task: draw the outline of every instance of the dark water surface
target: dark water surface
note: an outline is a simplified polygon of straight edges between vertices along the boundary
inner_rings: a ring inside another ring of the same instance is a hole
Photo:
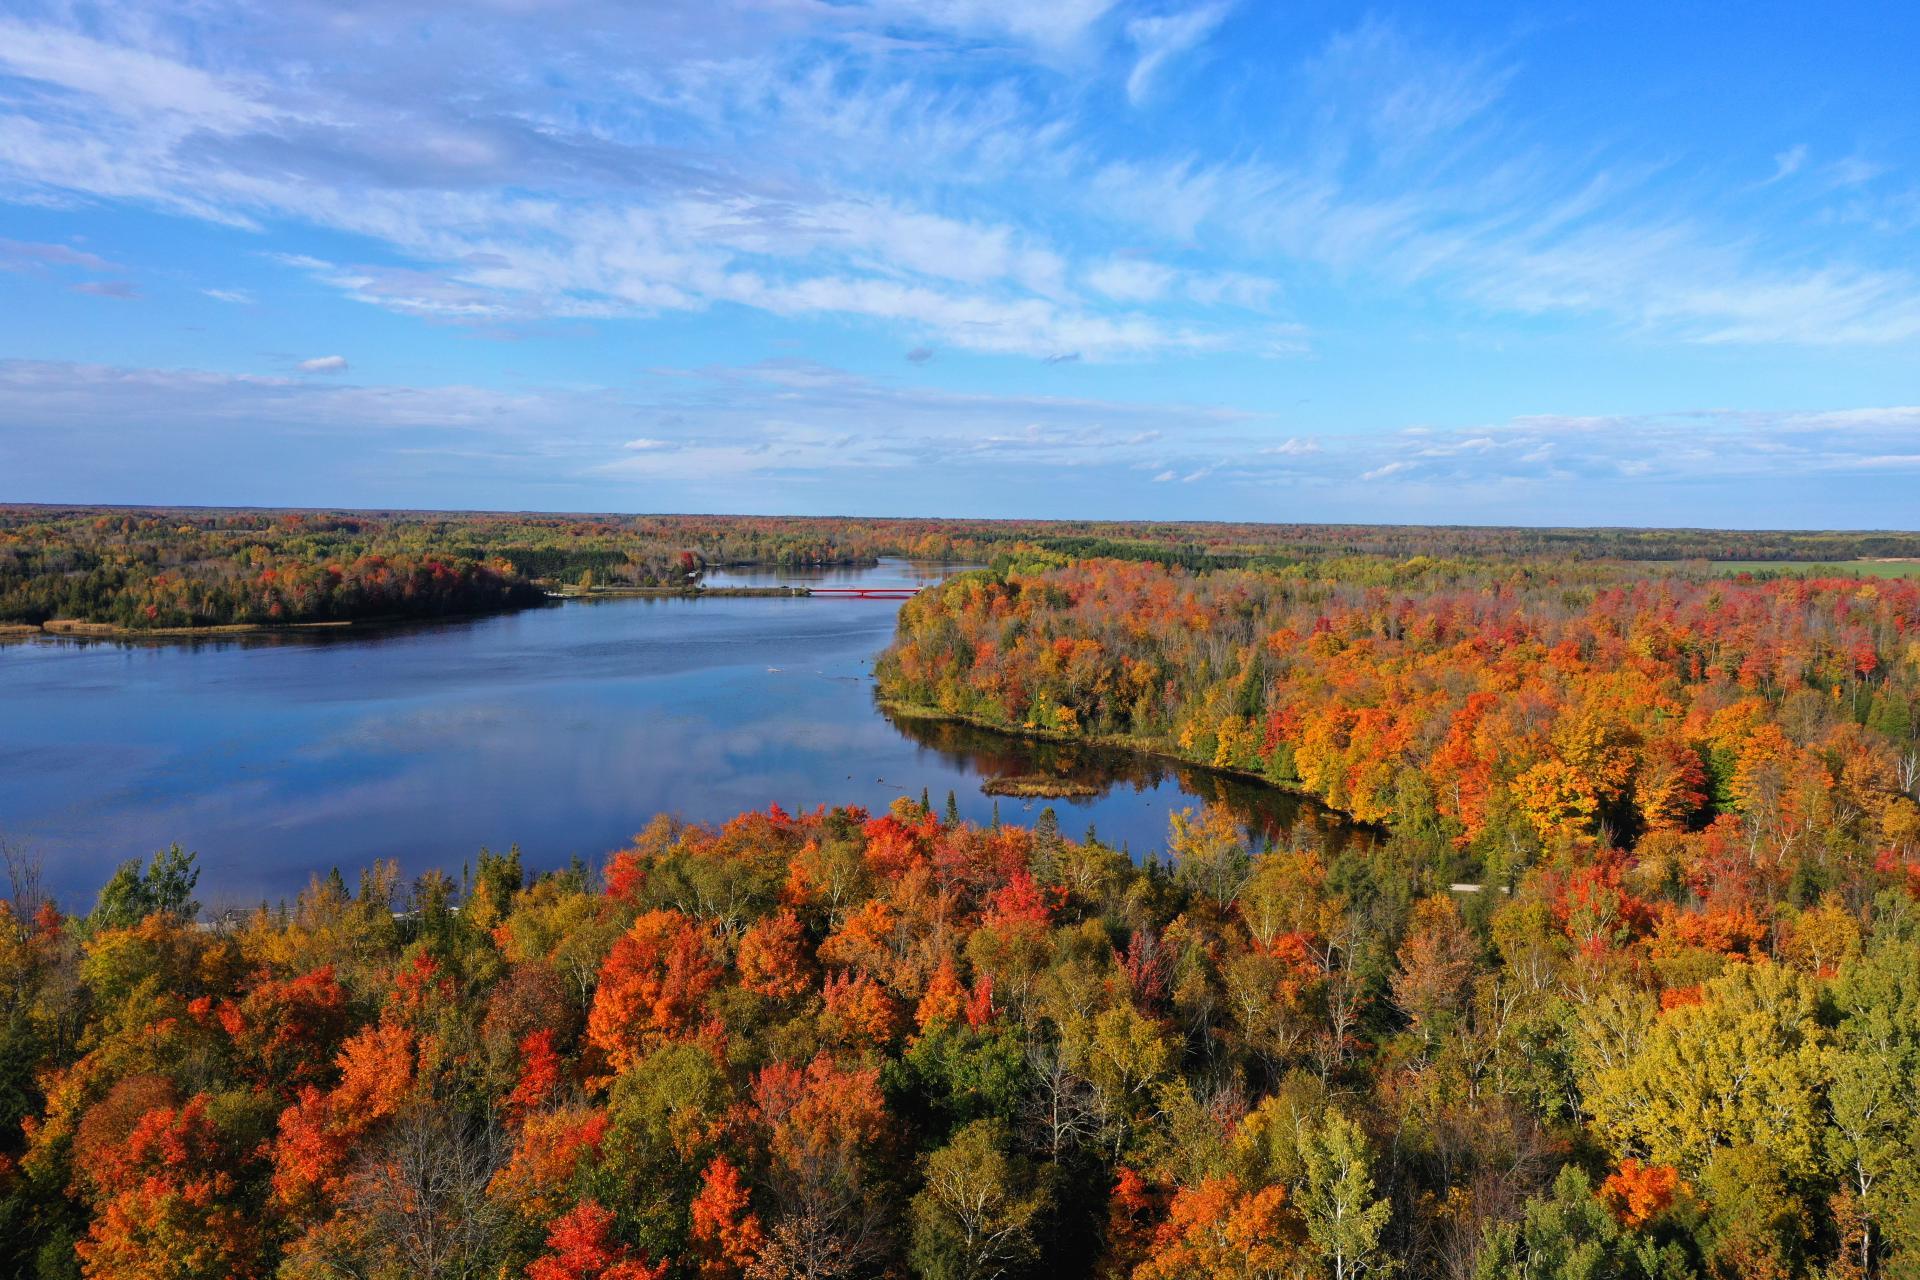
[[[888,719],[872,702],[871,663],[890,639],[899,602],[768,598],[602,600],[352,638],[272,637],[181,644],[45,640],[0,645],[0,838],[40,855],[49,888],[77,906],[121,860],[178,842],[200,854],[202,900],[224,906],[292,895],[317,871],[395,857],[408,875],[435,865],[455,869],[481,848],[520,845],[531,867],[603,858],[662,810],[709,821],[776,802],[790,809],[851,802],[879,810],[901,795],[956,793],[964,816],[986,822],[994,805],[979,789],[982,778],[1049,769],[1108,788],[1092,800],[1050,800],[1070,836],[1095,823],[1102,838],[1141,853],[1162,845],[1169,810],[1207,798],[1231,803],[1253,830],[1272,834],[1305,820],[1339,838],[1342,829],[1296,797],[1127,753],[1085,753],[941,723]],[[894,561],[869,570],[715,575],[716,584],[811,581],[875,586],[930,581],[948,570]],[[1032,821],[1041,803],[1000,799],[1007,821]]]

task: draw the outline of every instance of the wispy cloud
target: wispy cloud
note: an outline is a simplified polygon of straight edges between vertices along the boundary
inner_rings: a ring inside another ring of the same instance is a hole
[[[1174,280],[1176,273],[1163,265],[1149,261],[1121,259],[1098,264],[1086,272],[1086,283],[1095,291],[1116,300],[1131,302],[1150,302],[1165,296]]]
[[[1682,88],[1671,77],[1632,101],[1596,96],[1605,73],[1569,64],[1562,30],[1328,18],[1207,0],[580,0],[558,21],[513,2],[463,8],[458,22],[419,7],[141,1],[84,9],[26,0],[0,19],[0,269],[11,287],[80,317],[105,350],[98,368],[13,372],[11,464],[34,457],[25,423],[77,423],[83,403],[165,425],[177,441],[217,437],[227,460],[273,444],[281,470],[366,487],[370,477],[541,476],[557,493],[726,495],[725,480],[956,476],[1053,500],[1063,476],[1098,476],[1087,500],[1291,511],[1293,501],[1529,501],[1557,485],[1627,505],[1680,485],[1786,485],[1789,474],[1884,485],[1915,452],[1902,410],[1856,411],[1845,430],[1788,413],[1718,416],[1706,411],[1607,420],[1510,416],[1621,400],[1594,392],[1617,367],[1651,375],[1678,403],[1740,405],[1902,399],[1902,362],[1920,340],[1920,201],[1900,122],[1836,117],[1833,103],[1758,119],[1740,136],[1651,117]],[[224,333],[227,372],[119,369],[108,320],[162,318],[182,296]],[[470,335],[528,337],[525,366],[360,387],[373,358],[340,301],[381,311],[410,368],[466,370]],[[113,427],[118,448],[73,455],[75,472],[149,456],[162,428]],[[1539,369],[1515,378],[1516,361],[1558,358],[1580,385],[1541,398]],[[347,431],[375,441],[349,466],[302,451]],[[866,362],[869,379],[816,363],[748,364],[768,350]],[[1438,422],[1480,424],[1401,434],[1400,405],[1419,402]],[[636,355],[673,350],[677,373],[635,373]],[[82,306],[66,291],[151,300],[137,307]]]
[[[1112,5],[1099,0],[1043,6],[957,1],[817,11],[805,57],[777,60],[748,23],[717,12],[697,23],[703,40],[736,41],[744,59],[683,58],[670,13],[645,44],[657,58],[638,67],[578,62],[578,90],[611,113],[651,100],[655,118],[608,130],[554,119],[540,98],[470,78],[463,64],[478,45],[518,46],[529,33],[501,9],[451,38],[443,64],[384,67],[377,13],[355,18],[351,57],[373,59],[329,86],[288,72],[294,46],[314,60],[349,56],[343,29],[302,24],[295,11],[245,71],[203,69],[173,50],[193,43],[154,37],[164,18],[144,24],[138,50],[49,25],[18,29],[5,64],[24,83],[65,92],[60,111],[31,95],[5,95],[0,170],[28,187],[132,200],[244,227],[291,217],[390,244],[407,263],[314,264],[322,280],[354,299],[427,320],[487,324],[534,316],[634,316],[734,303],[789,317],[850,316],[978,351],[1041,355],[1069,346],[1097,359],[1234,346],[1232,332],[1073,297],[1066,253],[1010,220],[952,215],[858,186],[824,182],[834,163],[805,148],[754,149],[752,175],[701,129],[800,138],[818,121],[901,155],[896,125],[911,116],[940,152],[986,144],[996,120],[1030,143],[1058,134],[1062,124],[1027,118],[1021,93],[992,85],[938,107],[906,63],[915,44],[876,44],[865,37],[1008,41],[992,56],[1011,74],[1031,55],[1051,59],[1087,41]],[[628,20],[607,8],[589,19],[618,27]],[[865,86],[837,82],[868,61]],[[713,104],[730,102],[741,115],[712,119]],[[672,146],[646,139],[680,132]]]
[[[83,29],[54,12],[0,23],[0,181],[24,198],[70,196],[135,202],[240,228],[305,223],[367,239],[387,252],[317,265],[315,275],[351,299],[436,323],[494,326],[537,319],[647,317],[739,305],[789,319],[853,320],[924,346],[1041,357],[1072,351],[1093,362],[1205,352],[1289,353],[1228,310],[1274,308],[1300,294],[1280,282],[1364,280],[1497,315],[1588,314],[1648,336],[1712,343],[1880,344],[1920,334],[1920,280],[1905,266],[1779,244],[1725,219],[1711,190],[1690,191],[1657,161],[1607,162],[1605,138],[1573,150],[1534,131],[1506,102],[1525,65],[1514,48],[1423,43],[1387,19],[1367,19],[1299,52],[1293,70],[1271,69],[1273,126],[1249,145],[1224,145],[1175,118],[1137,142],[1113,131],[1083,86],[1104,81],[1146,110],[1180,59],[1198,57],[1236,12],[1227,2],[1150,7],[1120,0],[759,6],[667,0],[644,15],[589,1],[564,25],[503,5],[473,11],[427,46],[402,38],[411,11],[363,9],[334,21],[304,7],[232,12],[252,38],[222,39],[207,13],[128,7]],[[1882,170],[1857,156],[1825,165],[1826,181],[1857,190]],[[1807,143],[1777,153],[1775,180],[1815,169]],[[567,67],[564,106],[532,72]],[[500,64],[528,69],[523,79],[487,73]]]
[[[1544,490],[1566,484],[1693,484],[1725,482],[1819,482],[1820,477],[1844,477],[1872,470],[1882,479],[1920,474],[1920,405],[1831,411],[1758,411],[1696,410],[1656,414],[1593,416],[1531,415],[1495,424],[1445,430],[1411,430],[1385,437],[1345,440],[1335,454],[1365,468],[1360,478],[1432,485],[1534,484]]]
[[[1263,447],[1258,451],[1264,455],[1274,455],[1288,457],[1305,457],[1314,455],[1322,451],[1318,440],[1290,437],[1280,443]]]
[[[159,53],[95,39],[57,26],[0,20],[0,65],[13,75],[96,100],[125,115],[186,121],[199,128],[233,133],[254,124],[268,114],[266,109],[225,80]]]
[[[547,420],[536,411],[546,398],[444,384],[428,387],[323,385],[296,378],[231,374],[195,369],[159,369],[48,361],[0,360],[0,401],[7,406],[6,420],[20,432],[55,425],[96,427],[112,425],[115,417],[145,399],[160,417],[182,416],[272,426],[286,425],[373,428],[427,425],[454,428],[500,425],[506,412],[525,412],[534,419]],[[136,413],[121,419],[123,425],[139,421]]]
[[[1515,73],[1514,68],[1483,53],[1463,53],[1417,45],[1396,24],[1370,16],[1351,29],[1337,33],[1308,64],[1318,103],[1333,119],[1378,150],[1382,157],[1396,161],[1416,154],[1422,146],[1460,131],[1488,111],[1505,93]]]
[[[1126,24],[1126,34],[1138,53],[1126,83],[1127,96],[1137,107],[1145,102],[1152,93],[1155,81],[1172,61],[1197,47],[1225,20],[1233,5],[1223,0],[1182,11],[1133,19]]]
[[[0,457],[20,475],[185,476],[183,447],[217,448],[236,463],[259,453],[263,437],[300,452],[313,442],[308,483],[324,484],[329,501],[379,501],[373,477],[431,464],[450,485],[521,485],[595,507],[630,505],[662,484],[737,508],[755,506],[759,489],[741,480],[811,486],[854,476],[913,510],[914,495],[983,493],[972,478],[1072,495],[1092,514],[1137,515],[1148,491],[1204,487],[1215,515],[1223,504],[1286,510],[1301,518],[1360,518],[1390,508],[1409,518],[1442,514],[1463,492],[1486,504],[1484,519],[1688,524],[1674,496],[1735,484],[1755,499],[1752,523],[1800,523],[1841,488],[1856,500],[1846,524],[1911,525],[1906,495],[1920,474],[1920,405],[1781,412],[1705,410],[1614,416],[1536,415],[1453,428],[1413,427],[1385,434],[1289,433],[1269,417],[1202,405],[942,391],[871,378],[798,359],[732,367],[657,369],[629,388],[542,388],[510,393],[454,384],[420,386],[0,360]],[[220,500],[226,494],[191,489],[180,500]],[[111,467],[74,468],[79,458],[111,459]],[[886,433],[860,431],[853,424],[885,421]]]
[[[138,286],[128,281],[87,281],[70,286],[73,292],[120,301],[136,301],[141,295]]]
[[[0,270],[17,271],[37,271],[49,268],[74,268],[91,272],[108,272],[120,269],[95,254],[63,244],[30,242],[0,239]]]
[[[1774,171],[1768,181],[1777,182],[1792,177],[1804,168],[1810,155],[1810,148],[1802,142],[1789,147],[1774,155]]]

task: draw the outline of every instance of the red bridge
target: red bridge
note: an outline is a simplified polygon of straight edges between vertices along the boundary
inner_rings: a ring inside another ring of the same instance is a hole
[[[921,589],[910,587],[809,587],[805,589],[810,596],[847,599],[865,599],[902,600],[912,598]]]

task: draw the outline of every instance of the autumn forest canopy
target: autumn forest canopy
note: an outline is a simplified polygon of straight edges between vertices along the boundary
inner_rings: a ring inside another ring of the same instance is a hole
[[[590,584],[675,589],[697,583],[710,567],[870,564],[883,555],[952,562],[984,562],[1005,550],[1126,559],[1196,568],[1279,568],[1432,555],[1581,562],[1609,560],[1666,562],[1670,570],[1701,569],[1685,562],[1754,561],[1757,567],[1920,556],[1920,534],[1234,524],[1226,523],[330,511],[285,511],[0,505],[0,625],[77,621],[137,630],[430,617],[525,607],[543,602],[538,586]]]
[[[1103,1280],[1920,1279],[1920,582],[1847,564],[1920,555],[1912,535],[470,514],[0,509],[0,623],[82,619],[138,629],[447,614],[519,607],[580,579],[678,588],[725,564],[813,565],[904,555],[974,565],[905,603],[874,692],[901,710],[1018,734],[1156,753],[1307,793],[1361,825],[1363,838],[1327,843],[1309,825],[1259,845],[1222,808],[1175,813],[1162,849],[1130,856],[1040,810],[1035,821],[970,823],[939,796],[792,814],[772,805],[711,826],[662,817],[595,866],[531,867],[515,851],[403,879],[393,863],[320,876],[293,902],[203,919],[195,858],[177,847],[124,866],[91,904],[50,901],[17,848],[0,922],[0,1273],[34,1277],[524,1277],[555,1280],[1099,1277]]]

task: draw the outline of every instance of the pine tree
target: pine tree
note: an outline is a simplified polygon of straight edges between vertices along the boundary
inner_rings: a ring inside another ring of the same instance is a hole
[[[1033,829],[1035,842],[1037,846],[1043,849],[1051,849],[1059,840],[1059,827],[1057,815],[1051,806],[1044,806],[1038,816]]]

